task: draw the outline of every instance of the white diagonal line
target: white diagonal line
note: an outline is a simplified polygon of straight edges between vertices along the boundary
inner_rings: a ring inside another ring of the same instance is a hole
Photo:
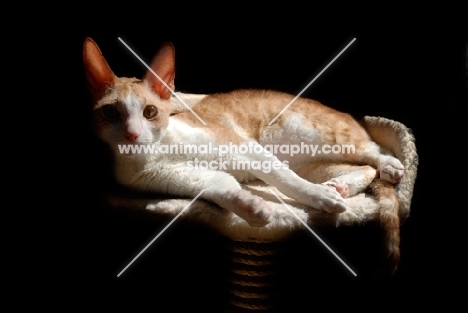
[[[330,62],[328,64],[309,84],[301,91],[300,91],[294,99],[288,104],[269,122],[268,126],[271,126],[274,121],[280,116],[284,113],[284,111],[288,109],[291,104],[297,100],[303,92],[309,88],[312,83],[332,64],[356,39],[355,37],[339,54]]]
[[[171,226],[173,222],[174,222],[183,214],[185,210],[189,208],[192,203],[207,189],[203,189],[203,190],[199,192],[199,193],[178,215],[173,219],[171,221],[152,241],[132,260],[117,276],[118,277],[129,267],[130,267],[133,262],[155,241]]]
[[[185,101],[180,98],[166,83],[137,55],[119,36],[118,38],[127,49],[145,66],[165,87],[169,90],[170,90],[173,95],[191,112],[202,124],[206,126],[207,125],[205,121],[194,112],[190,106],[185,103]]]
[[[274,190],[270,188],[270,190],[283,205],[290,210],[297,219],[315,236],[332,254],[350,271],[354,276],[358,276],[357,275],[340,257],[322,240],[305,222],[287,205],[278,195]]]

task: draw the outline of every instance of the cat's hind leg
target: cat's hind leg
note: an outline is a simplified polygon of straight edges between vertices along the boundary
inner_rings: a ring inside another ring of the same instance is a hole
[[[335,189],[344,198],[353,196],[364,191],[376,176],[377,172],[375,168],[367,165],[360,166],[360,165],[343,164],[327,162],[321,162],[307,164],[296,170],[297,174],[308,181],[325,185]]]
[[[398,183],[403,177],[405,173],[405,168],[401,162],[382,147],[373,141],[365,130],[350,116],[345,114],[341,116],[341,123],[328,122],[330,126],[322,126],[319,132],[320,136],[317,139],[317,130],[308,126],[306,121],[302,126],[297,127],[296,130],[300,135],[298,135],[295,144],[306,147],[311,146],[311,151],[314,144],[318,149],[318,153],[313,152],[311,155],[314,163],[325,161],[346,164],[354,164],[359,165],[366,164],[377,168],[378,176],[383,180],[392,184]],[[327,145],[336,148],[338,152],[329,153],[329,151],[325,154],[323,149]],[[296,158],[298,166],[302,161],[309,162],[305,158]]]
[[[401,180],[405,173],[405,169],[402,163],[397,159],[391,156],[385,155],[381,155],[379,158],[379,166],[378,164],[380,174],[380,178],[384,180],[393,184],[397,183]]]
[[[378,171],[379,177],[383,180],[392,184],[398,183],[403,177],[405,173],[405,168],[401,162],[395,157],[391,155],[384,149],[378,145],[374,142],[371,142],[366,145],[364,149],[356,150],[355,155],[350,157],[352,158],[354,157],[356,162],[363,161],[367,163],[376,167]]]

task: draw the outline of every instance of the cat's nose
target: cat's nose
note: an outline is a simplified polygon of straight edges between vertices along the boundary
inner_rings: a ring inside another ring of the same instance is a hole
[[[128,141],[132,142],[132,143],[136,141],[139,136],[139,134],[137,133],[130,132],[126,132],[125,131],[124,136]]]

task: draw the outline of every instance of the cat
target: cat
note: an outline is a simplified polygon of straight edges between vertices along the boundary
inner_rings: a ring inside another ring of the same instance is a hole
[[[201,193],[200,197],[236,214],[253,227],[261,227],[269,223],[272,209],[263,199],[242,188],[241,183],[257,179],[274,186],[285,195],[307,206],[333,214],[339,214],[349,209],[344,199],[370,188],[382,204],[380,221],[387,231],[389,253],[396,264],[399,259],[399,232],[398,203],[393,186],[402,179],[405,169],[400,161],[387,153],[373,141],[362,126],[349,114],[337,111],[311,99],[299,97],[295,100],[293,95],[277,91],[251,89],[206,95],[178,93],[174,92],[175,64],[175,50],[171,43],[164,43],[150,64],[150,69],[142,79],[118,77],[112,71],[95,42],[86,37],[83,48],[84,67],[93,107],[96,131],[99,137],[109,145],[115,156],[115,178],[121,184],[132,189],[193,198]],[[122,154],[122,146],[173,147],[175,153],[140,153],[130,150]],[[324,147],[353,147],[350,153],[310,153],[313,146],[324,152]],[[308,153],[291,153],[293,148],[302,147]],[[195,152],[196,145],[211,148]],[[289,103],[293,103],[281,114],[277,115]],[[191,147],[190,152],[184,151],[184,147]]]

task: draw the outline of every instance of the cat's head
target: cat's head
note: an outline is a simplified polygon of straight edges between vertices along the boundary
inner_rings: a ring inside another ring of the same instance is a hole
[[[85,73],[93,105],[96,130],[102,140],[112,145],[125,144],[147,144],[157,142],[162,133],[167,126],[171,112],[170,98],[174,89],[175,65],[174,47],[169,43],[164,44],[154,58],[150,66],[152,70],[147,72],[143,79],[117,77],[109,66],[96,43],[91,38],[85,38],[83,53]]]

